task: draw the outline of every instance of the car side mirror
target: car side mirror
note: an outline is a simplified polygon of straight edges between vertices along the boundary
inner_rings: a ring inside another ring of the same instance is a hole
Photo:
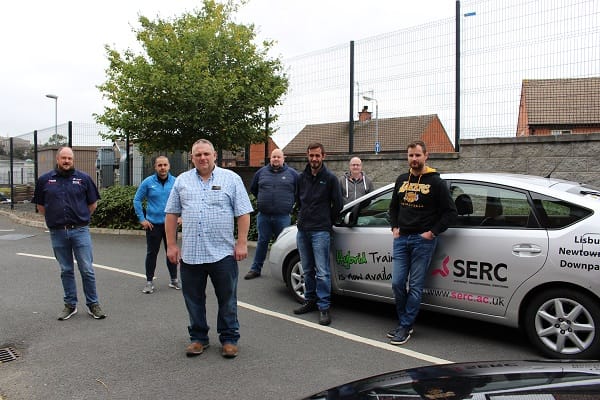
[[[343,216],[343,221],[345,226],[353,226],[357,225],[359,215],[361,206],[360,204],[357,204],[349,211]]]
[[[345,214],[343,219],[344,225],[349,226],[351,225],[352,217],[351,218],[352,211],[349,212]]]

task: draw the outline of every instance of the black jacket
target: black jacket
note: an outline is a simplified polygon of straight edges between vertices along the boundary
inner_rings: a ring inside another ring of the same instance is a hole
[[[331,231],[332,226],[339,213],[342,208],[342,196],[338,178],[326,168],[324,164],[316,176],[312,176],[310,164],[309,163],[299,177],[296,194],[296,206],[298,209],[297,226],[299,230],[310,231]]]
[[[456,207],[451,197],[447,184],[433,168],[427,167],[425,171],[421,176],[414,176],[408,172],[400,175],[396,180],[389,209],[392,229],[398,227],[401,233],[409,234],[422,233],[430,230],[437,236],[446,230],[455,221],[457,214]]]

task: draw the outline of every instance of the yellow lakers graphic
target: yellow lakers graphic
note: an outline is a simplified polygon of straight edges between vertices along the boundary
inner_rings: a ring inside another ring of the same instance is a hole
[[[400,193],[404,193],[403,200],[407,203],[416,203],[419,199],[419,193],[427,195],[430,191],[430,184],[420,184],[421,174],[419,177],[417,182],[410,183],[410,174],[409,179],[402,184],[398,191]]]
[[[411,203],[418,201],[419,195],[418,197],[418,193],[414,192],[406,192],[404,196],[404,201]]]

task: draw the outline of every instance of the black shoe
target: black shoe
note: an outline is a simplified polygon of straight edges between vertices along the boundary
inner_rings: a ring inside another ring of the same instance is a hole
[[[319,316],[319,324],[322,325],[329,325],[331,322],[331,317],[328,309],[324,310],[321,310]]]
[[[402,345],[406,343],[410,338],[411,334],[408,328],[399,327],[396,332],[395,336],[390,340],[390,344],[395,345]]]
[[[318,308],[316,302],[317,301],[306,301],[302,306],[298,308],[293,310],[294,314],[304,314],[312,311],[316,311]]]
[[[261,273],[253,270],[251,270],[245,275],[244,279],[247,280],[253,279],[261,276]]]
[[[396,335],[396,333],[400,327],[397,327],[392,330],[388,331],[386,334],[387,337],[391,339],[395,337]],[[414,331],[412,326],[410,326],[407,330],[410,335],[414,332],[412,331]]]

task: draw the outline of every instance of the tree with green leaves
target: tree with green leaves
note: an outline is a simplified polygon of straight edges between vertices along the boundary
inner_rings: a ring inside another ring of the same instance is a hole
[[[51,135],[45,145],[48,147],[66,145],[67,141],[67,137],[64,136],[58,133],[54,133],[56,134]]]
[[[188,150],[199,137],[209,139],[217,149],[237,151],[252,143],[265,142],[266,114],[271,124],[277,117],[264,111],[279,104],[288,87],[288,81],[281,60],[269,57],[268,53],[273,45],[273,41],[263,41],[261,45],[255,44],[256,34],[254,24],[246,25],[233,22],[232,16],[246,0],[218,3],[214,0],[204,0],[202,8],[170,20],[158,18],[154,22],[143,16],[139,17],[140,28],[136,32],[136,37],[144,52],[137,54],[129,49],[122,54],[106,45],[109,62],[106,82],[97,86],[111,105],[105,107],[103,115],[95,115],[97,121],[109,127],[113,133],[102,136],[106,139],[122,139],[127,137],[139,146],[142,152]]]

